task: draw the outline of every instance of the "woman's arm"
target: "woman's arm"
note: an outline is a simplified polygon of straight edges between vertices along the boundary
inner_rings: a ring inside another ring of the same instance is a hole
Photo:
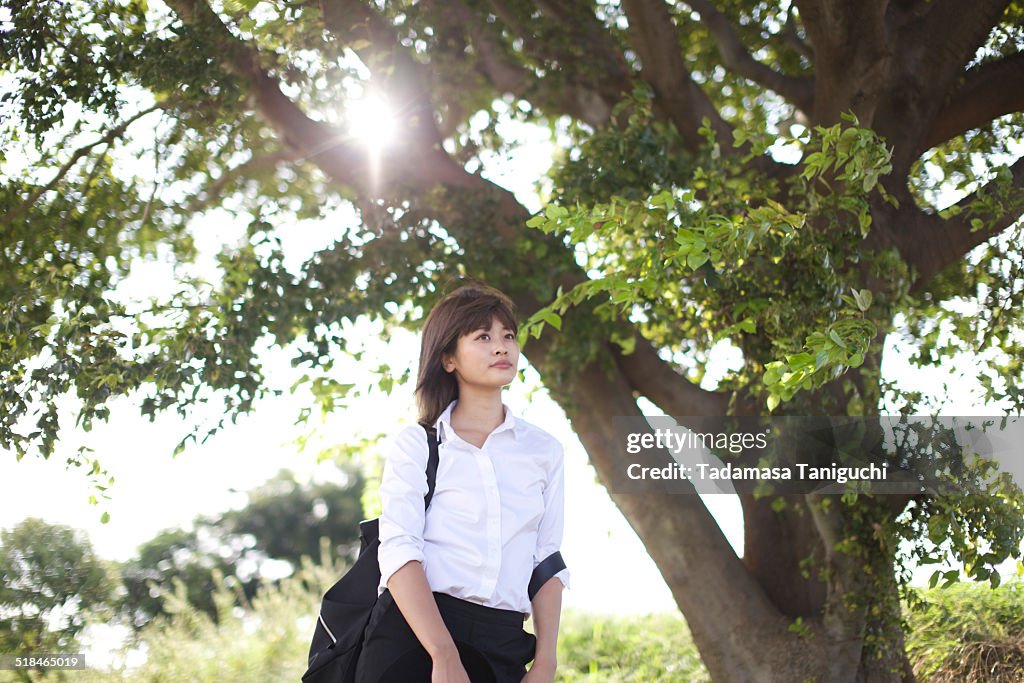
[[[421,564],[416,560],[408,562],[392,574],[387,584],[396,604],[415,635],[432,659],[433,665],[431,681],[435,683],[470,683],[454,642],[441,617]]]
[[[557,665],[556,646],[559,627],[563,585],[561,580],[551,577],[534,596],[532,607],[535,635],[537,640],[535,659],[523,683],[552,683]]]

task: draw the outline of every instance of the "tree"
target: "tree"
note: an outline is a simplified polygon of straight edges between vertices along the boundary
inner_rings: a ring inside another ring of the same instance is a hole
[[[65,3],[34,0],[9,6],[1,50],[9,83],[2,147],[31,154],[23,167],[5,166],[2,375],[5,391],[0,446],[50,454],[56,431],[55,397],[73,391],[82,402],[79,424],[107,418],[111,398],[140,390],[145,415],[222,396],[227,420],[272,390],[252,350],[260,339],[299,344],[294,364],[310,367],[305,381],[324,410],[356,394],[332,373],[334,357],[350,348],[342,323],[362,315],[412,329],[450,282],[468,274],[508,290],[527,320],[525,353],[568,416],[606,487],[615,477],[614,416],[640,416],[640,396],[672,416],[852,414],[927,409],[920,394],[900,389],[880,372],[886,335],[901,335],[914,345],[918,365],[940,364],[960,349],[977,352],[986,399],[1020,411],[1021,216],[1024,5],[1015,0],[923,1],[622,0],[618,2],[267,0]],[[924,561],[943,554],[925,541],[944,541],[974,578],[997,580],[994,564],[1021,551],[1020,491],[1005,485],[973,496],[741,497],[746,530],[743,557],[736,556],[698,496],[611,494],[661,569],[714,680],[909,680],[896,597],[907,575],[897,557],[900,538]],[[248,220],[247,241],[221,254],[222,281],[209,285],[187,276],[175,296],[144,308],[110,295],[137,258],[163,253],[185,262],[194,255],[190,221],[215,206]],[[534,218],[514,194],[479,173],[492,153],[510,149],[499,124],[512,120],[549,124],[565,149],[544,212]],[[334,241],[293,273],[285,269],[279,236],[301,220],[330,216],[342,204],[358,209],[359,225],[332,229]],[[397,115],[401,137],[394,146],[365,145],[348,134],[356,93],[384,99]],[[742,367],[712,389],[700,386],[709,350],[721,338],[742,351]]]
[[[328,541],[332,557],[351,559],[358,546],[357,531],[359,521],[363,518],[361,505],[362,479],[348,466],[342,466],[350,476],[347,484],[325,483],[298,484],[292,472],[283,471],[248,494],[247,506],[217,515],[196,517],[190,529],[172,529],[163,531],[139,547],[136,557],[122,565],[121,573],[126,591],[121,610],[137,630],[156,616],[166,613],[167,602],[161,593],[173,593],[175,581],[180,581],[189,604],[213,618],[219,618],[215,596],[225,582],[247,599],[252,599],[260,587],[280,575],[280,569],[273,573],[266,571],[267,561],[287,562],[293,571],[299,567],[303,557],[320,560],[322,538]]]
[[[5,653],[31,654],[73,652],[77,637],[85,625],[85,613],[90,610],[100,610],[112,605],[116,583],[108,566],[95,555],[89,542],[82,534],[66,526],[50,524],[37,518],[27,518],[11,529],[0,531],[0,646]]]

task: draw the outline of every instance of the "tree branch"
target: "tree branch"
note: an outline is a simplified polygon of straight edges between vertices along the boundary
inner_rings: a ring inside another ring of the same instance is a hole
[[[280,150],[275,152],[253,157],[235,167],[224,170],[218,178],[203,188],[201,195],[193,196],[189,201],[187,211],[191,214],[209,207],[220,197],[227,185],[236,179],[265,171],[274,169],[283,162],[297,160],[295,154],[289,150]]]
[[[542,107],[556,107],[555,111],[567,114],[597,128],[609,123],[613,106],[631,91],[633,75],[617,43],[594,14],[591,3],[581,0],[540,1],[535,4],[541,11],[539,15],[524,16],[514,3],[492,0],[485,4],[510,33],[522,41],[523,54],[545,68],[548,73],[542,80],[530,73],[532,100]],[[470,31],[475,47],[481,39],[498,45],[492,28],[481,22],[482,16],[476,15],[464,25]]]
[[[0,224],[10,225],[18,218],[26,213],[45,193],[54,189],[57,185],[79,161],[97,147],[103,145],[109,145],[125,134],[132,123],[157,110],[166,108],[171,105],[171,101],[164,101],[156,104],[135,114],[109,130],[106,134],[94,142],[77,149],[66,163],[62,166],[48,183],[32,192],[23,202],[0,218]]]
[[[550,77],[542,79],[520,61],[516,53],[507,46],[500,34],[502,25],[510,29],[506,22],[487,23],[481,14],[464,1],[430,2],[426,4],[437,5],[436,11],[454,19],[450,30],[457,35],[462,48],[471,46],[475,57],[474,66],[477,73],[498,92],[529,100],[532,105],[552,114],[566,114],[596,128],[606,125],[610,118],[612,108],[623,93],[612,93],[605,82],[600,91],[583,82],[572,73],[572,64],[563,66],[562,74],[569,82],[552,87]],[[531,41],[530,46],[537,47],[537,43]]]
[[[788,8],[786,22],[780,34],[786,44],[790,45],[798,54],[810,62],[813,61],[813,51],[800,36],[797,30],[796,23],[796,18],[795,7],[792,3]]]
[[[1024,111],[1024,51],[999,60],[982,64],[967,71],[963,83],[936,118],[921,144],[922,151],[928,149],[1007,114]]]
[[[723,149],[732,149],[732,128],[720,115],[707,96],[693,81],[680,49],[675,24],[668,7],[663,0],[623,0],[622,4],[627,16],[632,44],[642,64],[642,76],[654,89],[656,101],[676,127],[689,151],[694,152],[704,143],[698,132],[704,117],[709,120]]]
[[[486,28],[478,25],[479,18],[465,2],[455,1],[446,4],[453,17],[459,22],[462,33],[468,37],[479,58],[476,69],[497,89],[520,97],[530,88],[536,86],[538,80],[535,75],[511,58],[497,36]]]
[[[908,25],[908,35],[900,36],[897,45],[905,51],[912,50],[914,45],[930,45],[934,47],[920,64],[921,56],[915,52],[904,54],[904,58],[912,61],[906,68],[914,68],[920,75],[923,66],[927,68],[926,83],[945,91],[934,94],[943,102],[950,94],[947,89],[954,83],[954,79],[971,60],[993,27],[1004,14],[1011,0],[976,0],[971,3],[970,11],[965,13],[963,3],[958,0],[934,0],[927,8],[919,20]]]
[[[725,67],[746,78],[774,91],[806,114],[812,111],[814,91],[814,78],[801,78],[785,75],[754,59],[742,42],[727,17],[717,10],[710,0],[686,0],[687,4],[701,15],[702,20],[714,37]]]
[[[403,135],[417,139],[422,146],[440,148],[443,140],[434,118],[434,103],[431,98],[432,86],[436,79],[429,66],[416,61],[400,43],[395,29],[368,3],[357,0],[319,0],[325,27],[345,42],[365,45],[354,49],[375,79],[379,79],[393,107],[402,118]]]
[[[814,50],[815,85],[811,119],[824,124],[838,122],[843,111],[853,110],[865,124],[870,125],[885,91],[891,54],[885,23],[887,0],[865,0],[861,2],[848,2],[844,0],[796,0],[802,22]]]
[[[762,652],[780,652],[792,636],[787,631],[788,622],[742,564],[699,495],[675,495],[653,491],[642,493],[616,492],[614,482],[622,476],[621,435],[616,435],[610,416],[642,418],[629,385],[618,368],[608,373],[596,362],[576,371],[568,385],[552,390],[566,411],[575,432],[586,449],[598,475],[662,572],[675,600],[683,612],[703,658],[718,680],[746,681],[758,667],[757,660]],[[531,362],[543,367],[551,337],[543,335],[528,354]],[[745,647],[736,640],[741,632],[760,643],[758,648]],[[679,542],[663,542],[675,538]]]
[[[278,134],[284,146],[295,151],[297,156],[315,163],[331,180],[341,185],[352,187],[368,196],[375,196],[391,180],[412,187],[427,188],[450,179],[461,179],[463,170],[436,145],[430,144],[435,133],[427,132],[428,141],[414,134],[432,130],[433,120],[429,121],[430,127],[410,125],[402,132],[409,133],[409,145],[381,160],[379,166],[371,166],[369,153],[351,143],[350,137],[329,125],[311,118],[282,93],[278,83],[261,68],[258,51],[233,36],[204,0],[168,0],[168,4],[184,22],[211,30],[216,35],[224,66],[247,83],[257,111]],[[418,123],[427,123],[421,116]]]
[[[634,333],[635,347],[633,353],[624,356],[616,345],[613,349],[613,355],[620,370],[632,388],[647,398],[669,415],[684,416],[725,416],[729,401],[725,395],[703,389],[678,374],[671,365],[658,356],[655,347],[639,333]]]
[[[972,211],[972,204],[981,194],[990,193],[997,181],[993,181],[956,204],[959,213],[945,220],[933,214],[918,212],[917,219],[910,229],[896,233],[896,244],[900,252],[917,273],[913,289],[917,291],[927,286],[933,277],[962,258],[974,248],[1002,232],[1015,223],[1024,213],[1024,202],[1019,202],[1001,215],[994,215]],[[1019,193],[1024,188],[1024,156],[1011,166],[1012,188]],[[982,229],[974,230],[970,222],[976,219],[982,220],[986,225]]]

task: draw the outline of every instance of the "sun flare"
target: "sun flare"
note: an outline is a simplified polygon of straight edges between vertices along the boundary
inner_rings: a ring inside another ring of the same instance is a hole
[[[375,95],[368,95],[349,103],[347,114],[350,134],[361,144],[371,150],[380,150],[389,146],[394,142],[398,129],[394,112],[384,99]]]

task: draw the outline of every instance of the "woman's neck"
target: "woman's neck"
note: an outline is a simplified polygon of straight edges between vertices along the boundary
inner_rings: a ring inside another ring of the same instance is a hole
[[[458,431],[462,429],[489,433],[504,422],[505,418],[501,390],[493,390],[481,391],[466,387],[460,387],[460,392],[457,404],[453,409],[451,417],[452,426]]]

